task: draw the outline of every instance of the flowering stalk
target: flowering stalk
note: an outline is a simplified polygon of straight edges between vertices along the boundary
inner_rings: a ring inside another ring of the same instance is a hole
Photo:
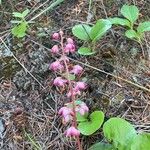
[[[56,77],[54,80],[53,84],[58,87],[61,88],[61,87],[65,88],[68,83],[69,90],[67,94],[67,96],[70,100],[69,103],[66,103],[65,106],[60,109],[58,113],[62,116],[63,120],[64,125],[65,124],[71,121],[72,123],[71,127],[67,129],[65,133],[67,137],[75,137],[77,141],[78,149],[81,150],[82,150],[82,148],[79,137],[80,133],[80,132],[77,128],[77,115],[75,114],[79,113],[81,115],[85,115],[85,113],[88,113],[88,108],[84,102],[76,103],[76,100],[77,96],[81,94],[81,91],[86,89],[86,85],[84,82],[78,81],[78,82],[70,80],[70,75],[78,76],[79,75],[83,72],[83,68],[81,66],[77,65],[73,66],[70,70],[68,63],[70,63],[68,58],[67,57],[68,54],[70,53],[74,53],[75,51],[75,47],[74,42],[71,38],[67,38],[66,41],[67,41],[65,44],[64,39],[63,32],[61,31],[58,33],[54,33],[52,37],[55,40],[60,40],[60,45],[54,45],[51,50],[51,53],[55,55],[57,55],[58,54],[62,56],[50,65],[50,69],[55,72],[59,72],[59,74],[64,72],[66,76],[66,78],[65,80],[63,76],[61,77]]]

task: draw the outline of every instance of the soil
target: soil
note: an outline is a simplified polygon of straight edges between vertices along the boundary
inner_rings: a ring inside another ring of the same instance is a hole
[[[25,1],[21,0],[15,1],[8,0],[8,2],[2,1],[0,19],[0,35],[8,47],[1,43],[0,58],[0,150],[57,150],[76,150],[77,148],[74,140],[66,138],[64,134],[66,127],[62,123],[61,119],[57,113],[60,107],[64,105],[65,101],[65,95],[59,92],[52,84],[55,74],[49,70],[49,64],[56,59],[50,53],[50,49],[54,43],[51,39],[52,32],[59,31],[60,27],[67,36],[73,37],[76,42],[77,48],[84,44],[72,35],[71,29],[74,25],[83,22],[95,23],[97,19],[105,18],[113,16],[121,16],[119,12],[122,5],[126,3],[131,4],[135,4],[140,10],[140,14],[139,21],[150,20],[150,0],[117,0],[93,1],[89,12],[89,3],[85,0],[67,0],[51,11],[49,11],[42,15],[31,25],[27,34],[24,38],[18,39],[14,37],[10,34],[12,16],[12,12],[17,11],[21,11],[27,8],[33,10],[45,2],[41,0]],[[84,66],[85,71],[82,76],[87,79],[88,88],[81,98],[89,107],[90,111],[95,110],[101,110],[105,112],[105,120],[111,117],[121,117],[131,122],[136,128],[138,132],[150,132],[150,93],[133,85],[111,75],[112,74],[142,86],[150,90],[150,62],[149,58],[150,44],[150,33],[146,33],[142,45],[145,53],[147,57],[143,58],[141,46],[137,43],[128,39],[124,35],[125,29],[117,26],[112,28],[111,32],[107,33],[97,44],[97,53],[92,56],[84,57],[77,54],[69,56],[74,64],[78,61],[96,68],[94,69],[90,67]],[[94,142],[103,140],[102,131],[99,130],[91,136],[81,136],[81,140],[84,150],[87,150]],[[51,1],[46,1],[48,2],[27,18],[30,19],[40,11],[48,7]],[[12,51],[20,63],[19,65],[12,55]],[[20,64],[24,65],[26,69],[23,68]]]

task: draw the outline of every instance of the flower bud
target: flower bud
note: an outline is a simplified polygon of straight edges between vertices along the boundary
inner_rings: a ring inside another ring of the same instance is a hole
[[[65,133],[67,137],[71,137],[71,136],[75,137],[80,135],[80,131],[78,130],[73,126],[71,126],[71,127],[67,129]]]
[[[81,92],[79,90],[73,89],[73,91],[69,91],[67,94],[67,97],[70,98],[72,96],[81,95]]]
[[[64,67],[60,62],[61,61],[56,60],[58,61],[56,61],[51,64],[50,65],[50,69],[54,71],[61,71],[65,68]]]
[[[53,83],[55,86],[62,87],[67,83],[67,80],[60,78],[62,77],[58,77],[56,78],[55,78]]]
[[[82,116],[83,115],[89,111],[89,109],[85,103],[83,101],[81,104],[77,105],[75,110],[77,111],[75,112],[79,112]]]
[[[59,48],[58,45],[54,45],[51,49],[51,51],[53,54],[57,54],[59,52]]]
[[[67,43],[70,44],[74,44],[74,42],[72,38],[67,38]]]
[[[83,82],[76,82],[76,84],[75,89],[78,90],[85,90],[87,85]]]
[[[73,69],[69,72],[72,73],[74,73],[76,75],[82,74],[80,73],[84,70],[83,69],[80,65],[75,65],[74,67],[73,65]]]
[[[61,37],[64,33],[61,29],[59,33],[61,35]]]
[[[59,33],[53,33],[52,38],[54,40],[59,40],[60,36]]]

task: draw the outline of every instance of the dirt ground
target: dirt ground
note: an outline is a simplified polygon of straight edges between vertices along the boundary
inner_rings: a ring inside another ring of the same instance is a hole
[[[12,16],[12,12],[17,11],[21,11],[27,8],[32,12],[35,8],[37,10],[29,15],[27,19],[31,19],[37,13],[49,6],[51,0],[44,1],[44,0],[13,0],[2,1],[2,5],[0,5],[0,36],[5,42],[7,46],[20,62],[27,70],[24,69],[12,56],[4,44],[0,43],[0,149],[5,150],[76,150],[75,140],[66,138],[64,134],[66,127],[62,125],[61,119],[57,113],[58,109],[65,103],[65,95],[60,93],[53,87],[52,82],[55,76],[49,69],[49,65],[54,59],[50,53],[50,49],[54,43],[51,40],[51,34],[61,28],[67,36],[73,37],[76,42],[77,47],[82,46],[82,41],[77,40],[71,33],[71,28],[76,24],[88,22],[89,23],[95,23],[97,19],[105,18],[113,16],[120,16],[120,9],[122,5],[126,3],[131,4],[135,4],[140,10],[140,15],[139,20],[150,20],[150,0],[93,0],[90,11],[89,4],[86,0],[67,0],[51,11],[45,13],[35,20],[35,23],[31,24],[28,32],[25,38],[19,39],[13,37],[10,33]],[[74,64],[78,62],[83,62],[85,71],[83,77],[87,78],[88,88],[81,98],[89,106],[90,110],[101,110],[105,112],[106,120],[113,116],[118,116],[124,118],[132,123],[136,128],[138,132],[144,131],[150,133],[150,93],[144,89],[150,90],[150,62],[149,58],[150,50],[150,33],[146,33],[142,46],[147,57],[143,58],[141,50],[141,45],[124,37],[124,28],[116,26],[99,41],[96,48],[98,52],[92,56],[84,57],[77,54],[69,56]],[[90,137],[81,136],[81,140],[84,150],[87,150],[94,142],[104,140],[100,129]],[[138,87],[132,83],[138,84]],[[39,8],[42,3],[44,5]]]

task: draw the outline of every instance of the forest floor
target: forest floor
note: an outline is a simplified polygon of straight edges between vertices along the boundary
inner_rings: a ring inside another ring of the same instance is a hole
[[[61,119],[57,113],[60,107],[65,103],[65,96],[60,93],[53,87],[52,82],[55,76],[49,69],[49,65],[54,59],[50,53],[50,49],[53,45],[51,38],[52,33],[62,29],[68,37],[71,36],[76,42],[77,48],[83,43],[72,36],[71,28],[76,24],[83,23],[95,23],[98,19],[116,16],[120,16],[120,9],[123,4],[135,4],[140,10],[140,14],[139,21],[150,20],[150,0],[98,0],[92,1],[91,8],[86,0],[66,0],[51,11],[49,11],[37,18],[34,23],[30,25],[27,35],[23,38],[19,39],[12,36],[10,30],[14,24],[11,24],[12,16],[12,12],[21,12],[27,8],[31,11],[26,19],[30,19],[50,5],[51,0],[31,0],[7,0],[7,2],[2,0],[0,7],[0,36],[6,45],[1,42],[0,47],[0,150],[7,150],[76,150],[75,141],[64,137],[64,132],[66,128],[62,123]],[[131,122],[139,132],[143,131],[150,132],[150,93],[144,89],[150,90],[150,61],[148,56],[150,49],[150,33],[146,33],[143,42],[142,46],[147,57],[143,58],[142,53],[141,46],[137,43],[128,39],[124,35],[124,28],[116,26],[99,41],[97,45],[98,52],[92,56],[85,57],[75,54],[70,56],[74,65],[81,61],[85,70],[83,77],[87,78],[88,89],[80,98],[89,105],[90,110],[101,110],[105,112],[106,120],[111,117],[119,116]],[[102,140],[102,132],[100,130],[91,136],[81,136],[81,140],[84,150],[87,150],[94,142]],[[12,51],[18,61],[12,57]],[[26,69],[22,68],[21,63]],[[136,86],[138,83],[139,87]]]

